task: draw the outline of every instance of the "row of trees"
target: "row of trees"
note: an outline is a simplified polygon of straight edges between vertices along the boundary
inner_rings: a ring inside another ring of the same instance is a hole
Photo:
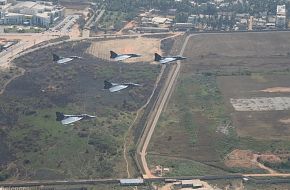
[[[113,0],[105,0],[107,1],[99,0],[95,0],[96,3],[100,5],[105,4],[109,10],[114,11],[130,12],[137,11],[141,8],[149,9],[153,9],[166,10],[173,8],[178,9],[176,10],[187,12],[192,10],[197,11],[199,5],[203,4],[212,5],[212,0],[197,0],[195,6],[188,0],[179,1],[171,0]],[[240,1],[224,0],[225,4],[228,3],[228,5],[220,8],[223,10],[229,10],[229,9],[240,12],[247,12],[252,10],[254,12],[259,12],[268,11],[272,13],[276,13],[276,6],[279,4],[289,4],[289,0],[244,0]]]
[[[173,0],[105,0],[107,1],[99,0],[94,0],[97,4],[101,5],[105,4],[107,9],[111,11],[120,11],[131,15],[126,19],[132,19],[137,13],[142,8],[147,10],[152,9],[158,9],[162,11],[166,11],[169,9],[177,9],[177,16],[182,18],[184,16],[195,14],[216,15],[220,11],[226,12],[243,13],[249,13],[250,15],[254,15],[259,14],[263,12],[274,15],[276,14],[276,9],[277,5],[281,4],[285,4],[288,9],[290,9],[290,2],[287,0],[243,0],[241,1],[225,0],[223,6],[219,6],[219,9],[214,3],[213,5],[212,0],[197,0],[195,4],[193,4],[188,0],[177,1]],[[290,10],[288,12],[290,15]],[[185,19],[181,19],[180,21]]]

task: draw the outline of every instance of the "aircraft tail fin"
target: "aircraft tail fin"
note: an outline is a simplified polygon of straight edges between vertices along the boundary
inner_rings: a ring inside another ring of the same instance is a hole
[[[53,61],[57,61],[60,60],[60,56],[58,56],[58,55],[53,53]]]
[[[112,87],[113,86],[112,83],[111,83],[106,80],[104,82],[104,89],[108,89]]]
[[[56,121],[60,121],[64,119],[64,117],[65,117],[63,113],[59,112],[56,112]]]
[[[155,53],[155,57],[154,61],[160,61],[162,57],[157,53]]]
[[[115,58],[119,55],[113,51],[110,51],[110,58]]]

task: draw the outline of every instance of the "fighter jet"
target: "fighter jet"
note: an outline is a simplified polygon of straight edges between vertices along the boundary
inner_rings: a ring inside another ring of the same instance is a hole
[[[186,59],[186,57],[179,56],[163,57],[156,53],[155,52],[155,57],[154,61],[156,61],[162,64],[164,64],[175,61],[180,60]]]
[[[110,58],[116,61],[122,61],[129,58],[137,57],[141,57],[141,55],[137,54],[118,54],[113,51],[110,51]]]
[[[141,86],[140,84],[132,83],[122,83],[120,84],[116,83],[112,83],[105,80],[104,83],[104,89],[109,89],[110,92],[117,92],[126,88],[131,87],[137,86]]]
[[[75,59],[80,59],[83,57],[74,56],[66,57],[62,57],[56,54],[53,54],[53,61],[59,64],[66,64],[66,63]]]
[[[63,125],[65,125],[73,123],[77,121],[88,119],[94,118],[97,116],[92,116],[87,114],[73,115],[67,115],[60,112],[56,112],[56,121],[60,121]]]

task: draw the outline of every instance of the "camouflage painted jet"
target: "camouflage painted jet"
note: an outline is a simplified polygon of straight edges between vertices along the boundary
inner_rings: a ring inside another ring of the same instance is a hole
[[[53,61],[59,64],[66,64],[66,63],[71,61],[75,59],[81,59],[82,57],[77,56],[63,57],[60,56],[56,54],[53,54]]]
[[[112,83],[105,80],[104,83],[104,89],[108,89],[111,92],[117,92],[121,90],[125,89],[129,87],[139,86],[143,86],[142,85],[134,83],[119,83],[121,84],[116,83]]]
[[[142,56],[138,54],[118,54],[113,51],[110,51],[110,58],[116,61],[122,61],[129,58],[140,57]]]
[[[56,121],[59,121],[64,125],[70,124],[75,122],[78,121],[82,120],[95,118],[97,116],[92,116],[87,114],[73,115],[67,115],[60,112],[56,112]]]
[[[163,57],[156,53],[155,52],[155,57],[154,61],[156,61],[162,64],[164,64],[175,61],[179,60],[183,60],[187,58],[186,57],[180,56],[173,56]]]

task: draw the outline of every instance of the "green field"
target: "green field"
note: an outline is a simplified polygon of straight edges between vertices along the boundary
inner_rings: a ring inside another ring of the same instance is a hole
[[[278,156],[282,159],[282,163],[276,164],[266,163],[264,164],[281,172],[289,172],[289,151],[290,145],[289,136],[290,132],[288,124],[281,123],[280,120],[289,118],[289,110],[275,111],[247,111],[243,112],[235,111],[230,102],[230,98],[272,97],[289,96],[287,92],[268,93],[261,90],[276,87],[289,87],[289,71],[288,56],[289,38],[289,33],[274,33],[252,34],[214,34],[210,35],[202,34],[193,36],[189,41],[184,55],[189,58],[182,62],[181,71],[174,91],[157,124],[148,152],[149,157],[159,155],[169,160],[168,162],[164,162],[160,159],[148,161],[152,169],[159,164],[170,168],[170,161],[185,159],[210,166],[212,170],[234,173],[265,173],[265,170],[255,168],[237,167],[228,168],[224,163],[227,154],[236,149],[245,150],[250,150],[257,154],[264,153],[270,153]],[[173,174],[188,175],[187,168],[181,167]]]
[[[0,155],[6,155],[0,158],[0,174],[5,177],[20,179],[79,179],[121,177],[127,176],[123,154],[123,140],[128,128],[134,119],[136,110],[145,103],[150,94],[159,71],[159,67],[145,63],[130,64],[109,62],[96,58],[85,53],[90,44],[89,42],[78,43],[74,42],[36,51],[14,61],[16,65],[27,70],[24,75],[12,81],[0,97],[1,108],[0,113]],[[73,125],[62,125],[54,119],[56,110],[68,114],[74,114],[85,113],[98,116],[94,119],[77,122]],[[142,84],[142,88],[131,88],[113,94],[103,89],[103,80],[110,80],[114,82],[134,82]],[[84,59],[76,60],[64,65],[58,65],[52,62],[51,53],[56,51],[63,56],[75,54],[84,57]],[[121,73],[119,67],[123,67]]]

